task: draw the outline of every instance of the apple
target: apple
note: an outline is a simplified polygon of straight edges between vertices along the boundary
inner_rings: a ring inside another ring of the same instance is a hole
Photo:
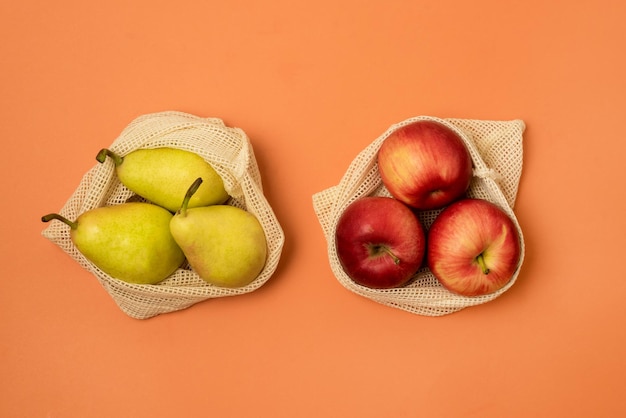
[[[354,201],[342,213],[338,221],[335,237],[337,255],[343,269],[350,278],[358,284],[371,288],[379,289],[400,287],[407,284],[423,263],[426,244],[424,228],[415,213],[407,206],[392,197],[367,196]]]
[[[383,142],[377,154],[378,169],[383,183],[392,196],[404,203],[420,210],[439,209],[462,197],[469,187],[472,175],[472,161],[468,150],[460,135],[450,127],[441,122],[432,120],[419,120],[394,130]]]
[[[428,230],[427,265],[433,274],[445,288],[457,294],[468,296],[478,296],[492,293],[504,287],[512,278],[518,266],[521,249],[518,232],[512,219],[498,206],[484,199],[465,198],[453,203],[441,211]]]

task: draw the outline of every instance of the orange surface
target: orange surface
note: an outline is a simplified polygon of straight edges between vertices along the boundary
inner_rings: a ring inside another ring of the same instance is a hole
[[[626,111],[625,3],[620,1],[393,1],[176,1],[40,2],[25,0],[0,4],[0,110],[2,215],[0,249],[0,417],[616,417],[626,415],[626,312],[624,156],[623,118]],[[254,145],[268,197],[285,231],[286,244],[277,274],[260,290],[243,296],[202,302],[188,309],[143,321],[125,316],[96,280],[41,235],[40,215],[60,209],[90,167],[99,148],[109,145],[134,117],[166,109],[219,118],[246,131]],[[516,212],[525,234],[528,255],[515,287],[495,301],[440,318],[422,317],[379,305],[345,290],[330,273],[324,238],[312,208],[311,195],[338,182],[353,157],[394,122],[418,115],[497,120],[524,119],[524,165]]]

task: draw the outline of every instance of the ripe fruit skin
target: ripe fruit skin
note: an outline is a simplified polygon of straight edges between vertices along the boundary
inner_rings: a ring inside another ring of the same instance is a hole
[[[469,187],[472,175],[472,163],[470,154],[461,137],[449,127],[436,121],[428,120],[420,120],[404,126],[396,130],[385,139],[378,152],[378,167],[383,183],[392,196],[404,203],[417,209],[425,210],[441,208],[462,197]]]
[[[462,199],[445,208],[437,217],[428,231],[427,264],[431,271],[444,287],[452,292],[466,296],[478,296],[492,293],[504,287],[513,277],[519,262],[521,249],[518,232],[514,223],[508,215],[493,203],[480,199]]]
[[[251,283],[259,274],[265,265],[267,254],[267,243],[263,228],[257,218],[252,214],[242,209],[226,205],[213,205],[211,206],[190,208],[182,212],[178,211],[170,221],[170,230],[174,238],[185,254],[192,269],[205,281],[216,286],[231,288],[242,287]]]
[[[187,151],[171,148],[158,148],[156,149],[139,149],[127,155],[124,159],[124,163],[118,167],[117,172],[120,180],[132,190],[149,200],[164,207],[173,212],[178,209],[185,195],[186,187],[198,176],[203,178],[204,184],[192,198],[189,207],[221,204],[227,200],[228,195],[224,189],[222,180],[212,167],[199,156]]]
[[[173,273],[184,261],[184,255],[170,234],[169,227],[172,214],[163,208],[152,204],[135,202],[96,208],[81,214],[75,222],[76,227],[70,230],[70,237],[80,252],[103,271],[113,277],[130,283],[141,284],[154,284],[163,280]]]
[[[104,162],[107,156],[111,157],[115,163],[117,176],[122,183],[131,191],[151,202],[174,212],[179,208],[189,185],[198,177],[203,178],[204,182],[189,202],[189,207],[204,206],[225,203],[229,197],[221,177],[201,156],[192,152],[175,148],[164,147],[149,149],[137,149],[122,157],[107,149],[102,149],[96,158],[100,162]]]
[[[344,211],[338,221],[335,235],[337,255],[346,274],[355,282],[366,287],[381,289],[399,287],[407,284],[422,265],[425,249],[425,233],[422,225],[411,209],[397,200],[387,197],[364,197],[350,204]]]

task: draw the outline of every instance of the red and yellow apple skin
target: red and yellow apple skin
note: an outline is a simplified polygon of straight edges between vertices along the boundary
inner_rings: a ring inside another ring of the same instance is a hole
[[[368,196],[358,199],[345,209],[338,221],[335,239],[337,255],[344,271],[356,283],[366,287],[378,289],[401,287],[409,283],[413,276],[422,265],[426,246],[424,229],[419,219],[408,206],[393,198]]]
[[[404,203],[417,209],[425,210],[441,208],[462,197],[469,187],[472,175],[472,160],[464,141],[455,131],[441,123],[429,120],[420,120],[401,127],[390,134],[383,142],[377,156],[378,169],[383,183],[392,196]]]
[[[437,217],[428,231],[427,266],[444,287],[454,293],[465,296],[479,296],[492,293],[504,287],[512,278],[518,266],[521,248],[516,226],[510,217],[496,205],[483,199],[472,199],[467,198],[458,201],[445,208]]]

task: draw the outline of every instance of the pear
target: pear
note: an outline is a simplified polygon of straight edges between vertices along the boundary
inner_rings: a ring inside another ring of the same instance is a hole
[[[216,286],[231,288],[243,287],[251,283],[258,275],[265,265],[267,253],[267,245],[264,231],[258,219],[252,214],[242,209],[227,205],[215,205],[202,207],[188,208],[188,202],[203,181],[199,177],[188,189],[180,209],[175,213],[170,222],[170,231],[175,240],[183,251],[191,268],[205,281]]]
[[[59,220],[70,226],[70,237],[78,250],[95,265],[110,276],[130,283],[141,284],[154,284],[163,280],[173,273],[184,261],[184,255],[170,234],[169,223],[173,215],[164,208],[150,203],[134,202],[96,208],[83,213],[73,222],[55,212],[42,217],[42,222],[48,222],[54,219]]]
[[[198,191],[189,202],[189,207],[204,206],[224,203],[229,198],[222,179],[216,171],[199,155],[189,151],[166,147],[150,149],[139,149],[131,152],[123,157],[108,149],[103,149],[96,155],[96,160],[103,163],[109,156],[114,162],[118,179],[131,191],[151,202],[167,209],[173,213],[179,208],[189,186],[198,177],[202,177],[206,182]]]

